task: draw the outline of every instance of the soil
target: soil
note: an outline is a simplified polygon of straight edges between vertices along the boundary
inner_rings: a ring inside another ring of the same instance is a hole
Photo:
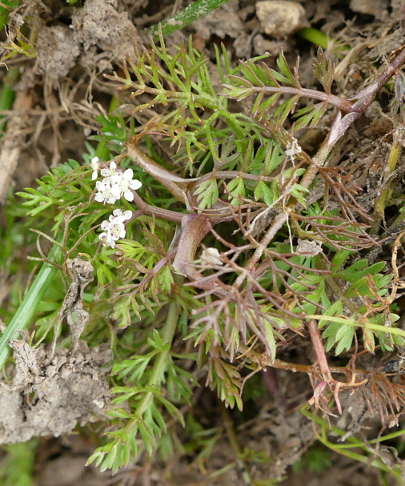
[[[2,142],[0,158],[0,201],[4,202],[10,183],[16,192],[30,186],[50,168],[70,158],[81,161],[87,135],[97,133],[98,126],[93,117],[107,112],[111,93],[117,94],[102,75],[120,67],[127,52],[132,52],[134,41],[147,47],[149,42],[142,30],[187,6],[188,0],[87,0],[73,6],[60,0],[25,1],[11,13],[8,32],[2,32],[3,56],[12,42],[17,42],[25,24],[35,28],[37,34],[35,59],[19,54],[6,61],[7,68],[20,67],[21,78],[15,86],[16,102],[12,111],[3,113],[9,126]],[[51,363],[42,348],[34,352],[24,340],[14,343],[17,366],[12,384],[1,387],[0,400],[3,417],[0,424],[4,431],[0,443],[8,443],[40,436],[35,459],[36,485],[184,485],[247,485],[243,471],[236,461],[229,436],[224,429],[208,460],[183,453],[166,462],[154,456],[142,464],[130,466],[113,477],[85,464],[87,457],[93,452],[101,425],[88,423],[100,418],[109,399],[104,369],[109,357],[101,350],[88,350],[77,335],[75,357],[55,354]],[[379,65],[395,50],[405,43],[403,0],[302,0],[298,2],[257,2],[253,0],[232,0],[217,11],[165,39],[169,49],[192,36],[193,45],[214,61],[213,45],[223,42],[236,65],[238,60],[270,53],[272,63],[282,48],[291,66],[298,54],[301,59],[301,84],[308,88],[317,87],[310,67],[317,48],[296,34],[303,27],[315,27],[350,49],[338,65],[337,92],[348,98],[375,76]],[[257,461],[250,474],[259,480],[280,479],[285,486],[307,485],[350,486],[382,484],[381,475],[370,465],[355,462],[337,453],[326,451],[327,459],[323,470],[311,470],[309,456],[317,447],[325,454],[318,442],[311,422],[299,412],[300,405],[309,399],[307,376],[269,368],[255,383],[265,391],[257,401],[246,404],[244,412],[223,411],[211,392],[205,389],[194,401],[195,414],[206,429],[220,426],[225,418],[232,421],[243,446],[264,453],[272,461]],[[355,185],[364,189],[360,204],[367,209],[373,208],[381,178],[381,167],[388,156],[393,126],[382,97],[369,108],[363,120],[351,130],[335,152],[336,161],[343,159]],[[288,349],[289,361],[308,364],[315,360],[307,342],[293,347]],[[360,419],[348,412],[357,406],[348,404],[338,426],[361,429]],[[307,151],[322,139],[326,130],[321,126],[301,142]],[[388,446],[379,450],[387,465],[400,462],[402,456]],[[370,419],[361,433],[370,438],[378,436],[378,421]],[[3,279],[0,273],[0,301],[6,298],[13,277]],[[22,387],[40,398],[35,404],[22,403]],[[381,355],[364,360],[361,367],[372,370],[379,366]],[[395,184],[401,184],[405,165],[401,163],[395,175]],[[79,397],[91,385],[92,400],[87,402]],[[75,427],[87,424],[77,436],[69,434]],[[58,371],[62,363],[68,362],[64,377]],[[50,419],[38,424],[38,412]],[[8,69],[2,68],[0,75],[4,79]],[[387,476],[385,484],[396,484]],[[389,261],[390,254],[379,256]],[[26,410],[37,412],[30,417]],[[357,144],[361,132],[362,145]]]

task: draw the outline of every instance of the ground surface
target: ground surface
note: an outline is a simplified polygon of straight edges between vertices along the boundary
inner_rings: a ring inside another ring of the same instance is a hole
[[[101,75],[111,71],[131,48],[134,39],[147,45],[147,41],[141,31],[188,5],[186,0],[134,0],[120,1],[87,0],[83,5],[72,7],[62,1],[50,0],[44,3],[28,2],[13,17],[8,42],[15,36],[22,17],[28,24],[37,26],[36,60],[19,54],[7,61],[8,68],[21,67],[21,78],[16,87],[17,97],[15,109],[25,109],[25,117],[9,115],[8,143],[3,141],[3,158],[7,159],[0,194],[2,200],[12,178],[15,192],[31,185],[51,167],[70,158],[80,161],[87,135],[98,131],[94,116],[106,111],[113,90]],[[404,20],[401,0],[309,0],[300,2],[304,8],[295,15],[292,8],[278,12],[283,14],[276,23],[274,13],[268,18],[254,0],[232,0],[221,9],[166,39],[169,48],[192,34],[194,46],[213,59],[213,45],[223,42],[236,61],[269,52],[274,58],[282,48],[292,65],[297,53],[301,58],[301,83],[308,88],[316,86],[310,67],[316,48],[294,32],[311,25],[354,50],[337,69],[340,94],[349,97],[368,79],[373,79],[378,64],[405,42]],[[316,439],[311,423],[299,413],[299,407],[309,398],[307,376],[270,369],[257,383],[268,391],[255,402],[246,404],[243,417],[237,413],[230,414],[244,446],[266,453],[273,460],[270,468],[258,461],[255,467],[263,479],[287,477],[281,484],[292,486],[304,484],[311,485],[345,486],[384,483],[375,469],[316,446]],[[207,477],[236,460],[226,433],[215,443],[212,455],[206,460],[185,454],[165,463],[154,457],[142,465],[129,467],[113,478],[107,473],[101,474],[94,467],[84,468],[85,461],[94,449],[97,426],[93,425],[90,432],[53,439],[40,439],[35,445],[35,482],[38,486],[97,485],[230,485],[245,485],[241,468],[232,467],[215,479]],[[379,167],[388,155],[392,121],[385,111],[382,97],[348,136],[338,155],[346,154],[346,165],[357,185],[364,188],[363,207],[371,206],[380,176]],[[224,419],[217,401],[209,392],[203,392],[195,406],[206,429],[219,426]],[[313,362],[312,350],[296,341],[288,351],[290,361],[304,363]],[[13,283],[11,277],[3,279],[0,300],[6,299],[8,287]],[[379,365],[378,356],[361,363],[363,368],[372,370]],[[395,181],[401,188],[404,168],[403,161],[398,170]],[[370,436],[375,438],[378,423],[370,423]],[[396,460],[391,450],[387,449],[387,462]],[[340,426],[344,428],[351,420],[343,416]],[[313,133],[307,144],[318,143]],[[310,453],[316,458],[311,470]],[[363,142],[360,147],[357,143],[360,132]],[[389,250],[381,258],[391,259]],[[325,460],[323,467],[319,465],[322,456]],[[299,460],[301,465],[291,468]]]

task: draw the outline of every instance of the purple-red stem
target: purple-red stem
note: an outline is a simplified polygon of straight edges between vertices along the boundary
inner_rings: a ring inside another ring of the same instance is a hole
[[[331,379],[331,374],[329,366],[327,360],[324,347],[317,323],[316,321],[312,319],[307,324],[310,336],[314,349],[317,358],[320,371],[324,380],[330,383]]]

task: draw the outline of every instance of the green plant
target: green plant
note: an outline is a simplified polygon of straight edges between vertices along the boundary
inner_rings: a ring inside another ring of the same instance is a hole
[[[400,437],[404,434],[403,430],[392,433],[369,441],[366,441],[348,436],[347,443],[338,443],[330,441],[327,437],[328,430],[332,430],[334,435],[341,438],[346,435],[346,431],[330,425],[327,421],[309,412],[303,407],[300,412],[309,418],[313,421],[315,432],[318,439],[321,443],[329,449],[339,454],[350,458],[355,461],[366,464],[370,464],[383,473],[388,473],[398,480],[398,484],[403,484],[402,479],[402,465],[398,464],[384,456],[380,451],[380,443]]]
[[[32,440],[21,444],[12,444],[5,447],[7,454],[6,460],[2,466],[2,471],[0,477],[0,484],[3,486],[30,486],[35,483],[33,478],[34,472],[35,447],[38,445],[36,440]]]
[[[256,372],[266,365],[308,373],[315,393],[310,403],[328,414],[335,403],[340,412],[339,391],[361,389],[371,407],[378,408],[384,425],[405,405],[403,387],[391,383],[380,373],[369,374],[355,368],[355,353],[349,367],[330,367],[325,353],[333,348],[338,355],[360,345],[373,353],[377,342],[384,352],[404,343],[405,330],[393,327],[398,317],[392,308],[399,282],[396,254],[402,233],[395,240],[392,264],[394,275],[384,271],[384,264],[358,257],[357,252],[380,245],[368,229],[373,220],[357,199],[359,188],[340,169],[327,166],[328,157],[349,126],[360,118],[379,90],[395,75],[399,94],[403,79],[396,74],[405,61],[405,50],[398,52],[374,82],[350,100],[332,94],[334,65],[320,48],[314,61],[314,73],[324,91],[304,89],[299,82],[298,65],[291,71],[283,54],[277,59],[277,69],[271,69],[262,57],[231,66],[225,51],[216,51],[221,88],[214,86],[205,57],[188,44],[170,55],[160,34],[160,46],[153,44],[152,51],[137,49],[136,60],[129,56],[122,73],[106,76],[121,91],[129,90],[134,104],[133,115],[143,112],[153,115],[139,128],[119,114],[99,117],[100,134],[91,139],[104,143],[115,157],[103,162],[90,149],[83,166],[74,161],[61,165],[39,181],[39,187],[20,193],[31,217],[42,216],[41,235],[60,248],[59,268],[68,275],[65,261],[81,253],[90,256],[98,279],[86,296],[90,318],[84,336],[93,346],[112,338],[116,359],[113,369],[115,407],[108,412],[112,423],[105,442],[88,461],[116,470],[144,453],[168,448],[167,422],[184,424],[180,405],[189,404],[196,383],[193,373],[181,367],[182,360],[191,360],[194,367],[207,365],[207,382],[228,406],[242,408],[243,375],[234,360],[242,353]],[[288,335],[290,340],[305,333],[311,341],[318,361],[312,365],[299,365],[278,360],[277,351]],[[337,113],[324,141],[313,157],[306,153],[295,136],[300,128],[316,126],[331,106]],[[176,152],[173,157],[158,158],[151,142],[158,139]],[[198,353],[175,351],[176,336],[198,347]],[[41,329],[41,339],[46,339],[56,317],[48,313]],[[317,99],[318,104],[294,109],[304,98]],[[333,373],[350,374],[350,379],[341,382],[333,378]],[[246,104],[237,110],[231,100]],[[52,231],[58,243],[45,234]],[[126,329],[120,338],[115,335],[118,330]],[[4,351],[8,335],[0,343]],[[253,339],[255,349],[246,346]]]
[[[306,452],[302,459],[293,465],[294,472],[299,473],[300,470],[306,467],[311,471],[316,473],[324,471],[326,469],[330,468],[333,464],[331,456],[328,450],[325,450],[318,447],[313,447]]]

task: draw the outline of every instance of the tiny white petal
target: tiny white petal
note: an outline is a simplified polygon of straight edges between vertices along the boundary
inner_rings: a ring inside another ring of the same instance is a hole
[[[96,201],[99,202],[104,202],[104,199],[101,193],[96,193],[95,198]]]
[[[124,212],[120,209],[115,209],[112,215],[109,216],[109,221],[106,220],[101,223],[101,228],[105,232],[98,236],[102,242],[104,246],[111,246],[113,249],[115,246],[115,241],[125,237],[126,233],[126,229],[124,221],[130,219],[132,215],[132,211],[128,210]]]
[[[117,198],[115,199],[119,199],[121,194],[120,193],[120,189],[116,185],[112,185],[110,190],[112,194]]]
[[[126,170],[123,175],[123,178],[127,180],[132,180],[133,174],[133,170],[129,168],[129,169]]]
[[[104,246],[111,246],[113,249],[115,246],[115,240],[110,237],[112,236],[108,233],[103,233],[99,235],[99,238],[101,242]]]
[[[115,176],[116,176],[116,166],[115,162],[111,162],[110,164],[110,168],[103,168],[101,171],[101,175],[106,178],[104,179],[109,182],[110,182],[111,178]]]
[[[98,175],[99,165],[99,158],[97,157],[93,157],[92,161],[91,159],[91,164],[93,171],[92,176],[92,180],[93,180],[97,179]]]
[[[130,188],[134,190],[138,190],[141,186],[142,188],[142,184],[139,180],[135,179],[133,180],[132,180],[130,184]]]
[[[224,263],[220,258],[220,254],[218,250],[215,248],[210,247],[205,249],[204,249],[201,255],[201,261],[208,266],[212,268],[218,265],[223,265]]]
[[[134,200],[134,196],[132,192],[129,190],[128,190],[124,192],[124,196],[127,201],[132,202]]]
[[[106,186],[102,182],[98,181],[96,183],[96,188],[100,191],[104,190]]]

